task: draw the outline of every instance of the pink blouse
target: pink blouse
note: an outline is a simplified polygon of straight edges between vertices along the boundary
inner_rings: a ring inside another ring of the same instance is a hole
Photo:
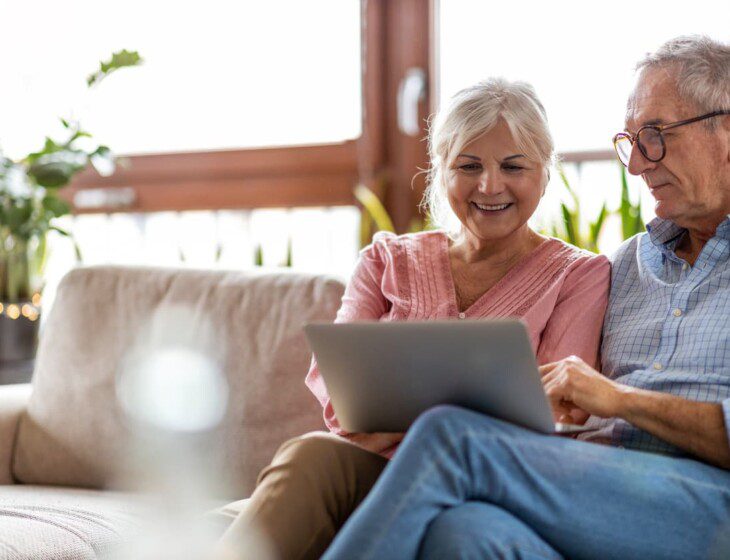
[[[461,319],[518,317],[525,321],[538,362],[543,364],[576,354],[590,364],[597,365],[602,324],[607,302],[610,279],[610,264],[605,256],[592,254],[555,239],[548,239],[508,271],[506,275],[463,312],[459,312],[449,256],[449,239],[442,230],[397,236],[391,233],[380,232],[375,235],[372,244],[362,250],[354,272],[345,291],[335,322],[350,322],[367,320],[400,321],[438,319]],[[347,434],[339,425],[314,356],[305,382],[323,406],[325,423],[332,432],[342,435]]]

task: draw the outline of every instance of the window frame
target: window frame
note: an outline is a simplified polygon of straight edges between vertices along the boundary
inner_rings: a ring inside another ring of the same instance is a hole
[[[425,120],[430,108],[428,96],[422,102],[423,127],[417,138],[405,137],[396,129],[397,109],[395,100],[398,85],[407,68],[416,65],[428,69],[430,41],[422,36],[422,31],[430,26],[431,0],[361,0],[362,130],[360,138],[339,143],[269,148],[138,155],[127,155],[112,177],[101,177],[91,168],[82,172],[62,194],[72,205],[74,213],[148,212],[193,210],[347,205],[356,204],[353,191],[357,183],[364,183],[384,199],[398,229],[402,230],[416,211],[410,186],[412,171],[426,163]],[[93,204],[81,205],[90,198],[78,196],[81,191],[96,191]],[[113,195],[122,190],[129,195],[121,198]]]
[[[61,193],[72,205],[74,213],[150,212],[225,209],[279,208],[357,205],[353,192],[358,183],[365,184],[383,199],[398,232],[407,231],[413,218],[419,215],[419,205],[426,185],[425,174],[418,171],[428,169],[427,119],[436,108],[438,81],[438,20],[439,0],[361,0],[362,124],[360,138],[339,143],[284,147],[137,155],[126,156],[112,177],[101,177],[92,169],[85,170]],[[426,75],[426,92],[418,103],[419,132],[412,136],[399,130],[397,98],[404,76],[412,68],[420,68]],[[612,150],[560,154],[563,162],[580,162],[613,159]],[[85,197],[78,196],[81,191],[96,191],[93,205],[80,206]],[[122,190],[126,196],[114,196]]]

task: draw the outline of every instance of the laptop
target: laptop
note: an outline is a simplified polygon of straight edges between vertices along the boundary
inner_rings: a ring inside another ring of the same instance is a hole
[[[554,422],[549,402],[544,391],[525,325],[518,320],[440,320],[405,322],[315,323],[307,325],[304,330],[324,380],[340,425],[349,432],[404,432],[422,412],[439,404],[459,405],[546,434],[574,434],[591,430],[582,426]]]

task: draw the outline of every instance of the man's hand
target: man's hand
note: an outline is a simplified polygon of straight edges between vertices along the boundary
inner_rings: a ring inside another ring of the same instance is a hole
[[[349,434],[345,437],[355,444],[365,449],[374,453],[380,454],[391,447],[401,442],[406,433],[388,433],[383,432],[379,433],[357,433]]]
[[[545,391],[551,402],[556,420],[564,422],[583,424],[590,414],[605,418],[617,416],[623,392],[622,386],[608,379],[575,355],[559,361],[543,365],[539,369]]]
[[[553,407],[556,418],[560,421],[571,421],[565,415],[570,413],[575,423],[583,423],[590,413],[603,418],[614,417],[621,418],[634,426],[683,449],[719,467],[730,469],[730,450],[722,405],[718,403],[692,401],[670,394],[621,385],[607,378],[575,356],[539,367],[544,387]]]

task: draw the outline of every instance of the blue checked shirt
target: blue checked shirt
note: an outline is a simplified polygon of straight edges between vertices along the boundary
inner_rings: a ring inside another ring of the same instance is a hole
[[[674,249],[685,230],[667,220],[655,219],[647,227],[647,233],[637,235],[622,245],[612,259],[612,283],[604,326],[602,349],[603,372],[610,378],[623,384],[649,390],[670,393],[689,400],[722,403],[726,428],[730,428],[730,215],[705,246],[693,266],[676,256]],[[605,442],[616,446],[677,455],[687,455],[684,451],[649,434],[620,419],[599,419],[591,416],[587,424],[602,427],[598,432],[583,435],[581,439]]]

